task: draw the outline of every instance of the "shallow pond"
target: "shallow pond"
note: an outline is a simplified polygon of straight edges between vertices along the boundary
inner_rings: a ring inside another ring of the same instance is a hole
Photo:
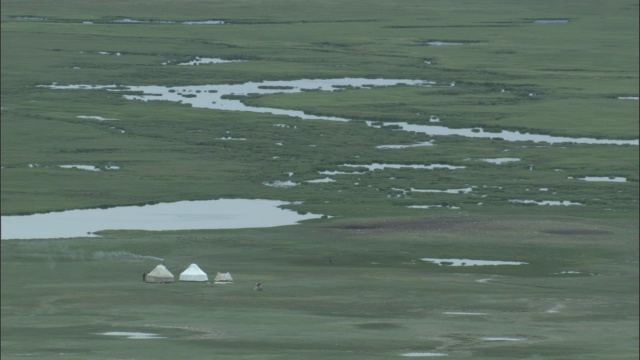
[[[452,209],[457,210],[455,209],[460,209],[460,207],[453,206],[433,205],[409,205],[411,206],[407,206],[407,208],[418,209],[426,209],[443,208]]]
[[[197,57],[193,60],[188,62],[183,63],[179,63],[176,65],[184,66],[188,66],[210,64],[230,63],[235,62],[242,62],[242,60],[226,60],[218,58],[203,58]]]
[[[396,191],[400,191],[404,193],[409,192],[413,192],[436,193],[445,193],[456,194],[469,193],[473,191],[473,187],[466,187],[468,188],[446,189],[442,190],[434,189],[422,189],[410,188],[410,190],[408,190],[397,188],[392,188],[392,190]]]
[[[429,141],[425,141],[427,142],[423,142],[407,145],[382,145],[376,146],[376,148],[383,149],[402,149],[415,147],[426,146],[432,146],[434,142]]]
[[[278,187],[283,188],[292,187],[300,185],[300,183],[294,182],[290,180],[286,180],[288,181],[279,181],[263,182],[263,186],[264,185],[272,187]]]
[[[235,138],[227,136],[224,137],[216,138],[216,140],[235,141],[245,141],[248,139],[244,138]]]
[[[542,205],[562,206],[577,205],[584,205],[576,202],[566,201],[544,200],[541,201],[529,200],[512,199],[508,202],[515,203],[531,204]]]
[[[326,175],[352,175],[365,174],[365,172],[351,172],[335,171],[331,171],[328,170],[324,171],[320,171],[319,174]]]
[[[122,18],[124,19],[119,19],[111,21],[114,23],[129,24],[147,23],[151,22],[148,20],[139,20],[128,18]]]
[[[35,17],[14,17],[15,20],[30,21],[44,21],[48,20],[47,18]]]
[[[498,261],[482,260],[460,259],[434,258],[421,258],[420,260],[434,263],[439,265],[458,266],[486,266],[509,265],[520,265],[527,264],[526,262],[508,261]]]
[[[153,333],[137,332],[128,332],[114,331],[110,331],[112,332],[97,333],[97,335],[114,336],[125,337],[128,339],[161,339],[166,338]]]
[[[483,337],[482,340],[487,341],[522,341],[527,340],[526,338],[518,337]]]
[[[218,200],[186,201],[140,206],[128,206],[103,209],[88,209],[19,216],[1,216],[1,239],[69,238],[94,236],[94,232],[102,230],[143,230],[152,231],[175,230],[250,228],[291,225],[303,220],[321,218],[316,214],[301,214],[280,207],[291,203],[273,200],[225,199]]]
[[[94,166],[90,165],[59,165],[60,168],[71,169],[77,169],[91,171],[97,172],[101,171],[100,169]]]
[[[86,119],[92,119],[101,121],[116,120],[118,119],[113,118],[107,118],[99,116],[87,115],[79,115],[81,116],[77,116],[77,118]]]
[[[173,24],[178,22],[171,20],[142,20],[127,18],[123,18],[121,19],[113,20],[112,23],[123,24],[146,24],[150,23],[159,24]],[[221,25],[226,23],[221,20],[205,20],[203,21],[187,21],[181,22],[181,24],[190,25]],[[86,21],[85,23],[91,23],[93,22]]]
[[[588,176],[584,177],[579,177],[578,180],[596,182],[625,182],[628,180],[624,177],[603,177]],[[572,177],[568,177],[568,179],[572,179]]]
[[[464,45],[464,43],[460,42],[454,42],[436,41],[427,42],[427,45],[434,46],[455,46]]]
[[[434,169],[446,169],[453,170],[466,168],[463,166],[455,166],[443,164],[433,164],[429,165],[415,164],[391,164],[375,163],[370,164],[346,164],[340,165],[345,167],[360,168],[367,168],[368,171],[383,170],[388,168],[391,169],[400,169],[404,168],[421,169],[433,170]]]
[[[517,162],[521,160],[518,158],[484,158],[482,159],[478,159],[478,160],[495,164],[502,164],[510,162]]]
[[[309,180],[305,182],[312,183],[329,183],[337,181],[333,179],[328,177],[325,177],[325,178],[310,180]]]
[[[408,357],[438,357],[447,356],[449,355],[445,353],[433,352],[409,352],[401,354],[401,356]]]
[[[225,24],[225,22],[220,20],[206,20],[204,21],[187,21],[183,22],[183,24],[190,25],[218,25]]]

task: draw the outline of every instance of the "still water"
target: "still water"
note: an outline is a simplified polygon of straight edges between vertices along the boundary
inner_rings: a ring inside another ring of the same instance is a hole
[[[281,208],[281,206],[292,203],[276,200],[222,199],[218,200],[186,201],[139,206],[127,206],[104,209],[85,209],[18,216],[1,216],[1,240],[14,239],[57,238],[87,237],[96,236],[94,232],[102,230],[143,230],[152,231],[202,229],[218,229],[272,227],[295,224],[300,221],[322,217],[317,214],[300,214],[294,211]]]

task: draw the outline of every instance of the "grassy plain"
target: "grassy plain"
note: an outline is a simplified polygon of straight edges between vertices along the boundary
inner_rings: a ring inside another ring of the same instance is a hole
[[[504,129],[559,136],[638,140],[638,101],[617,98],[638,95],[638,3],[633,1],[379,1],[120,1],[2,1],[1,84],[2,215],[192,199],[263,198],[303,202],[290,208],[334,216],[294,226],[263,229],[164,232],[106,231],[101,238],[2,241],[2,358],[135,359],[164,358],[229,359],[389,359],[413,352],[446,354],[448,359],[638,359],[638,146],[553,144],[427,135],[366,126],[364,120],[428,124],[431,114],[451,128]],[[58,91],[37,86],[53,84],[194,85],[341,77],[419,79],[457,86],[375,88],[246,97],[246,103],[354,119],[348,122],[315,121],[265,114],[197,109],[173,103],[131,101],[109,91]],[[206,287],[199,284],[143,285],[140,274],[153,268],[161,257],[176,275],[192,262],[209,272],[232,271],[236,284]],[[345,163],[374,163],[465,165],[461,170],[388,169],[359,175],[336,175],[334,183],[304,183]],[[524,261],[526,266],[441,267],[418,260],[425,257]],[[196,56],[247,61],[203,66],[175,66]],[[166,338],[138,340],[96,334],[109,331],[151,332]],[[118,165],[118,171],[91,172],[58,168],[60,164]],[[511,199],[574,201],[583,206],[545,206],[514,204]],[[401,193],[394,189],[456,189],[475,186],[471,193]],[[627,182],[589,182],[575,179],[586,176],[623,176]],[[436,145],[392,150],[375,146],[430,141]],[[267,187],[262,182],[290,179],[302,184],[291,188]],[[512,157],[522,160],[497,166],[478,159]],[[407,209],[407,205],[448,205],[457,209]],[[183,21],[223,20],[222,25],[184,25]],[[568,19],[566,24],[535,24],[534,19]],[[463,42],[458,46],[428,46],[428,41]],[[214,140],[227,134],[248,139],[240,142]],[[94,121],[77,116],[101,116],[118,121]],[[257,280],[266,285],[263,292],[251,291]]]

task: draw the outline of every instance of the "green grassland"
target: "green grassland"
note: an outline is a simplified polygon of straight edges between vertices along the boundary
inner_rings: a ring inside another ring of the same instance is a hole
[[[177,231],[173,232],[104,231],[99,238],[2,241],[2,358],[129,359],[173,358],[216,359],[387,359],[413,352],[445,353],[448,359],[638,359],[638,146],[534,143],[421,134],[368,126],[364,121],[427,124],[433,114],[447,127],[515,131],[579,138],[638,140],[640,114],[637,100],[621,100],[617,97],[639,96],[638,2],[625,0],[599,1],[331,1],[86,1],[1,0],[1,214],[6,215],[184,200],[255,198],[293,201],[290,210],[330,215],[298,225],[263,229]],[[128,101],[120,93],[103,90],[53,90],[38,85],[62,84],[180,86],[341,77],[435,80],[433,87],[401,86],[245,96],[245,104],[353,119],[347,122],[307,120],[269,114],[202,109],[176,103]],[[152,270],[161,257],[176,275],[193,262],[212,275],[217,271],[232,271],[234,285],[142,284],[141,273]],[[466,167],[458,170],[388,169],[356,175],[334,175],[334,183],[306,183],[344,164],[446,164]],[[432,265],[419,258],[457,258],[522,261],[527,265],[458,267]],[[150,332],[165,338],[136,340],[97,334],[110,331]],[[245,61],[197,66],[175,66],[196,56]],[[58,168],[61,164],[118,165],[119,170],[96,172]],[[571,201],[583,206],[543,206],[511,203],[512,199]],[[396,189],[460,189],[474,186],[468,194],[400,192]],[[378,145],[409,144],[433,140],[433,146],[381,150]],[[624,177],[627,182],[592,182],[576,180],[583,176]],[[265,186],[263,182],[291,179],[301,184],[287,189]],[[519,161],[496,165],[478,159],[516,157]],[[446,205],[454,209],[407,209],[407,205]],[[224,20],[220,25],[185,25],[183,21]],[[535,24],[534,19],[568,19],[567,23]],[[463,45],[430,46],[429,41],[459,42]],[[101,116],[118,121],[95,121],[77,116]],[[257,281],[264,283],[265,292],[251,291]],[[507,337],[521,340],[488,341],[486,337]],[[227,134],[247,141],[219,141]],[[484,313],[480,315],[450,315],[446,312]]]
[[[3,358],[95,358],[99,359],[192,357],[197,358],[295,359],[306,356],[316,359],[390,359],[408,352],[439,352],[455,359],[473,358],[630,359],[637,353],[637,243],[629,241],[638,231],[625,220],[600,220],[587,223],[577,218],[465,217],[434,216],[420,221],[407,219],[370,224],[348,222],[262,229],[152,233],[140,232],[110,232],[97,239],[65,240],[3,241],[2,278],[3,313],[2,352]],[[161,256],[176,275],[192,262],[197,262],[206,272],[231,271],[235,284],[206,286],[196,283],[144,285],[140,276],[159,262],[141,256]],[[420,261],[421,256],[524,260],[528,265],[451,268]],[[149,332],[167,339],[134,340],[98,335],[110,331]],[[526,341],[482,341],[484,337],[526,338]],[[254,293],[253,283],[261,282],[266,290]],[[446,312],[480,313],[485,315],[451,315]]]

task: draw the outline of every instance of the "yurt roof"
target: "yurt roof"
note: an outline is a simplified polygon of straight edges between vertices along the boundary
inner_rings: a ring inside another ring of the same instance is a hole
[[[196,263],[192,264],[186,269],[181,273],[185,274],[206,274]]]
[[[173,275],[164,265],[160,264],[159,264],[150,272],[146,275],[157,276],[170,276],[172,277]]]

